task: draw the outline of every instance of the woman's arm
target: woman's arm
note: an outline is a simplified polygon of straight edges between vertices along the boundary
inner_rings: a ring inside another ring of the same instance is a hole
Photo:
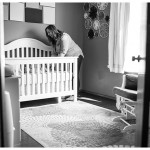
[[[60,54],[59,52],[58,56],[63,57],[65,56],[69,48],[69,40],[67,36],[65,35],[63,35],[62,39],[61,37],[60,46]]]
[[[52,47],[53,50],[52,51],[51,57],[57,57],[58,55],[58,54],[55,49],[55,47]]]

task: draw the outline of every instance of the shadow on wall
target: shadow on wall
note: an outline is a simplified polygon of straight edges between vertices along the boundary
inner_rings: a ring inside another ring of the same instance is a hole
[[[37,39],[38,40],[46,44],[47,45],[49,45],[49,43],[46,36],[45,34],[45,38],[43,38],[44,36],[42,32],[42,37],[40,34],[36,34],[38,33],[34,30],[29,30],[25,33],[24,37],[29,38]]]
[[[43,42],[48,45],[49,43],[45,34],[45,29],[47,25],[43,24],[31,23],[20,22],[14,21],[6,21],[5,20],[4,25],[5,44],[7,44],[12,41],[20,38],[34,38],[39,40]]]

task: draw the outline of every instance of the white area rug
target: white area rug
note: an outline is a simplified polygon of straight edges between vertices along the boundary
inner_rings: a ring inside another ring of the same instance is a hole
[[[104,108],[83,102],[79,101],[75,102],[69,101],[67,102],[63,102],[59,104],[51,104],[38,107],[22,108],[21,111],[21,129],[23,130],[38,142],[45,147],[90,147],[94,148],[95,147],[100,147],[112,145],[126,145],[131,146],[135,144],[133,139],[134,134],[128,133],[122,133],[122,129],[125,125],[121,122],[113,122],[112,119],[120,114],[118,113]]]

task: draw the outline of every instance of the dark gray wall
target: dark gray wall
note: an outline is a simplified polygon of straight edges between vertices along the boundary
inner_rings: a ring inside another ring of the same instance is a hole
[[[40,24],[34,23],[17,22],[15,21],[5,21],[4,24],[4,38],[5,44],[6,44],[16,39],[23,38],[34,38],[40,40],[45,43],[48,44],[48,42],[45,35],[45,28],[47,25]]]
[[[84,52],[85,56],[83,68],[83,89],[99,95],[103,95],[114,98],[114,94],[113,94],[112,90],[114,86],[120,86],[122,81],[122,75],[120,74],[115,73],[111,73],[107,67],[108,63],[108,37],[106,38],[102,38],[100,37],[92,39],[92,40],[87,37],[88,30],[84,28]],[[106,9],[105,11],[104,9],[105,14],[109,14],[110,12],[110,4]]]

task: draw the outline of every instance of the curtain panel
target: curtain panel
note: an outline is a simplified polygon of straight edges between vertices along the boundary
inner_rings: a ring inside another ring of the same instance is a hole
[[[145,3],[141,3],[137,2],[139,3],[130,3],[130,13],[128,29],[128,35],[127,39],[128,39],[126,46],[126,53],[124,65],[124,72],[132,72],[141,73],[145,72],[145,61],[140,61],[140,65],[139,62],[137,60],[133,61],[132,62],[132,58],[133,56],[138,57],[139,54],[141,57],[145,57],[146,41],[146,32],[147,14],[147,4]]]
[[[108,45],[108,67],[111,73],[112,72],[119,73],[123,73],[124,62],[126,53],[126,47],[128,31],[128,25],[130,9],[130,4],[128,3],[111,3],[110,14],[109,34]]]

